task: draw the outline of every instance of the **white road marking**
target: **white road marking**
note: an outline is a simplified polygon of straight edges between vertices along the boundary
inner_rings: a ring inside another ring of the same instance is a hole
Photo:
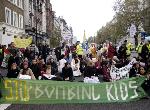
[[[11,104],[0,104],[0,110],[4,110],[8,108]]]

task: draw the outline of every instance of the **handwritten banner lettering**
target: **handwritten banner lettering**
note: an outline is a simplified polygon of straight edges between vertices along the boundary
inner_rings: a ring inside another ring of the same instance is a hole
[[[139,100],[141,98],[145,96],[145,93],[141,87],[140,87],[143,82],[146,79],[142,77],[136,77],[138,78],[134,78],[113,82],[108,83],[92,84],[88,84],[76,82],[62,82],[52,81],[24,80],[11,79],[7,79],[4,81],[4,85],[2,90],[2,94],[3,96],[1,100],[1,103],[11,103],[16,104],[14,103],[21,104],[41,104],[70,103],[102,103],[123,102],[127,102],[135,100]]]

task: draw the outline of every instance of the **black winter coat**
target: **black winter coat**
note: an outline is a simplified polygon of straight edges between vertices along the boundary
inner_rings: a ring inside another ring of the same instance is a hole
[[[17,78],[18,74],[19,74],[19,70],[17,69],[12,70],[14,69],[12,69],[8,71],[7,76],[9,78]]]
[[[84,73],[84,77],[88,77],[91,78],[91,76],[95,76],[96,72],[96,68],[91,66],[87,66],[85,69]]]

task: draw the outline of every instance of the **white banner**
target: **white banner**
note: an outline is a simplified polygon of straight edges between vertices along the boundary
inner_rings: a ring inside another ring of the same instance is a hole
[[[68,40],[72,38],[73,36],[71,32],[62,32],[62,38],[63,36],[64,40]]]
[[[114,65],[111,67],[110,74],[112,81],[116,81],[117,80],[129,78],[129,72],[133,65],[136,61],[136,60],[134,57],[129,64],[121,68],[116,68]]]
[[[130,37],[134,37],[134,36],[136,33],[137,32],[136,27],[134,24],[131,24],[130,31]]]

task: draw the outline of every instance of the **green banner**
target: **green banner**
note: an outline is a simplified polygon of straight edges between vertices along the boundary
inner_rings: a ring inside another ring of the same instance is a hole
[[[134,101],[138,100],[146,95],[144,91],[141,87],[141,84],[144,82],[145,78],[143,77],[138,77],[136,78],[132,78],[130,79],[113,82],[104,83],[96,84],[88,84],[77,82],[65,82],[49,81],[29,80],[25,80],[9,79],[5,79],[3,89],[1,87],[3,95],[1,99],[1,103],[23,104],[45,104],[66,103],[104,103],[121,102],[125,102]]]

